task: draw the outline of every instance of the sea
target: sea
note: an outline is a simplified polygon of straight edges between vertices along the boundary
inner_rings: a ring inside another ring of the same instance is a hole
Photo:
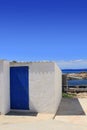
[[[74,79],[72,80],[68,80],[68,85],[71,86],[78,86],[76,85],[81,86],[87,86],[87,79]],[[87,69],[63,69],[62,72],[64,74],[74,73],[87,72]]]

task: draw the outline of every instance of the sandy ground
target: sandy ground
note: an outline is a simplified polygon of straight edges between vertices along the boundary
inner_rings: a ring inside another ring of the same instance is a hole
[[[77,93],[77,98],[87,98],[87,92],[83,92],[85,93]]]
[[[35,116],[21,116],[13,115],[15,116],[9,115],[4,115],[6,116],[2,115],[0,117],[0,130],[78,130],[76,129],[81,130],[87,130],[87,98],[78,98],[77,100],[72,99],[68,100],[70,99],[62,99],[62,101],[60,105],[60,108],[57,112],[57,113],[54,119],[53,120],[54,115],[52,114],[38,114]],[[62,107],[64,108],[61,109],[61,107]]]

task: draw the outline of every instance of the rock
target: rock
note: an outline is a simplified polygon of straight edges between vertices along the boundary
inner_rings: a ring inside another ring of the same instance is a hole
[[[82,72],[78,73],[73,73],[67,74],[67,78],[70,80],[73,79],[87,79],[87,72]]]

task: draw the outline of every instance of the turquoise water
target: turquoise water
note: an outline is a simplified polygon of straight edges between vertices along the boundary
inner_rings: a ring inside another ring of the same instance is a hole
[[[75,85],[83,86],[87,86],[87,79],[74,79],[72,80],[68,80],[68,85],[71,86],[77,86]],[[66,74],[70,73],[74,73],[87,72],[87,69],[65,69],[61,71]]]

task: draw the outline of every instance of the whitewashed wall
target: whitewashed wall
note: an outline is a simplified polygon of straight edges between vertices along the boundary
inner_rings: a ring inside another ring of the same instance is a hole
[[[54,77],[55,79],[54,67],[54,63],[48,62],[50,63],[45,63],[41,62],[43,63],[33,63],[31,67],[30,65],[30,74],[29,72],[30,78],[30,84],[29,82],[30,86],[30,110],[38,112],[50,113],[54,113],[55,109],[54,105],[55,99],[55,89],[54,87],[55,81]]]
[[[62,73],[60,69],[56,63],[55,64],[55,108],[56,110],[55,111],[59,110],[58,109],[58,107],[61,101],[62,97]]]
[[[58,107],[59,103],[61,99],[61,93],[62,95],[61,88],[61,81],[62,75],[61,77],[61,72],[54,62],[31,62],[29,63],[11,63],[11,66],[29,66],[29,103],[30,111],[37,112],[52,113],[56,113],[56,111]]]
[[[10,111],[10,90],[9,75],[9,62],[7,61],[1,60],[0,63],[0,110],[1,114],[5,114]]]

